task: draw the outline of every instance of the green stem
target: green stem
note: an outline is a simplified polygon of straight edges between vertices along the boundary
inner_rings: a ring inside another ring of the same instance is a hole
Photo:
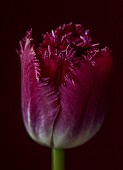
[[[64,151],[62,149],[58,149],[52,148],[52,170],[64,170]]]

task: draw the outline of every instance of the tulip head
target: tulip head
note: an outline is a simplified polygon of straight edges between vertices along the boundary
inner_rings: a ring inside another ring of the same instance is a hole
[[[73,24],[71,23],[66,25],[60,26],[54,31],[52,31],[43,35],[43,40],[37,47],[35,42],[32,38],[32,30],[28,31],[24,39],[20,43],[21,48],[20,53],[22,77],[22,110],[24,123],[28,133],[34,140],[43,145],[46,145],[50,147],[61,148],[69,148],[78,146],[84,143],[94,136],[100,128],[103,122],[106,105],[106,97],[108,80],[112,69],[112,63],[111,52],[107,47],[103,49],[99,49],[99,44],[93,44],[89,34],[89,31],[84,29],[80,24]]]

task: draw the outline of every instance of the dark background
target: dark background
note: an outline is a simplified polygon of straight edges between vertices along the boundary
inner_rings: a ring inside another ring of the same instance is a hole
[[[107,44],[113,52],[113,56],[114,66],[109,93],[109,103],[104,124],[99,133],[91,140],[82,146],[73,149],[65,150],[66,162],[66,170],[73,170],[77,169],[88,170],[123,170],[123,103],[123,57],[122,53],[123,39],[122,37],[123,33],[123,8],[122,1],[114,1],[109,0],[105,1],[84,1],[80,0],[62,1],[30,1],[6,1],[1,8],[1,25],[2,29],[1,33],[1,51],[2,53],[0,57],[1,79],[1,122],[2,128],[1,141],[2,141],[0,153],[1,157],[0,170],[6,170],[10,169],[15,170],[49,170],[51,162],[51,153],[50,149],[39,145],[32,141],[27,134],[24,128],[21,113],[21,89],[20,84],[21,82],[20,65],[19,57],[14,50],[19,47],[19,41],[25,34],[27,30],[31,27],[33,28],[33,36],[39,41],[41,37],[41,34],[51,30],[60,25],[60,24],[72,22],[77,23],[81,23],[85,28],[89,28],[94,42],[100,42],[104,48]]]

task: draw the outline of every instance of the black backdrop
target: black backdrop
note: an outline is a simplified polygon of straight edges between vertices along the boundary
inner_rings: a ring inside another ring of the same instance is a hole
[[[15,170],[41,170],[45,169],[46,170],[50,169],[51,160],[50,159],[51,153],[50,149],[39,145],[32,141],[27,134],[24,128],[21,113],[21,95],[20,93],[21,89],[20,84],[21,80],[20,69],[20,60],[14,49],[19,48],[18,42],[30,27],[32,27],[34,32],[33,35],[39,41],[41,34],[51,30],[60,25],[60,24],[72,22],[77,23],[81,23],[85,28],[89,28],[92,36],[95,42],[100,42],[104,46],[108,45],[113,52],[114,68],[109,93],[109,103],[104,124],[99,133],[90,141],[82,146],[73,149],[65,150],[66,162],[66,170],[73,170],[77,169],[88,170],[123,170],[123,160],[122,156],[123,150],[123,125],[122,121],[123,117],[123,98],[123,81],[123,65],[122,47],[123,15],[122,8],[123,6],[121,1],[114,1],[109,0],[105,1],[84,1],[80,0],[58,1],[28,1],[24,1],[8,1],[4,3],[1,9],[1,25],[2,29],[1,33],[1,54],[0,58],[1,78],[1,120],[2,129],[1,138],[2,143],[0,153],[1,157],[0,170],[6,170],[10,169]]]

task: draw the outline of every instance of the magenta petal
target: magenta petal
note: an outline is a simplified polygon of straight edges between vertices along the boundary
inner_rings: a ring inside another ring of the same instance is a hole
[[[106,107],[106,87],[109,76],[112,66],[112,59],[110,56],[109,50],[108,49],[104,49],[97,55],[97,59],[95,59],[95,66],[90,65],[90,63],[86,62],[81,62],[81,65],[79,69],[74,74],[77,80],[77,82],[72,83],[71,81],[67,80],[66,86],[62,86],[60,89],[61,95],[60,94],[61,104],[61,113],[60,113],[56,123],[53,135],[54,142],[54,146],[57,148],[69,148],[77,146],[82,144],[89,140],[98,131],[102,125],[104,119],[104,115]]]
[[[51,83],[50,83],[48,78],[43,79],[42,82],[39,82],[37,76],[37,64],[35,58],[35,53],[33,49],[30,44],[30,36],[31,32],[29,32],[28,35],[25,40],[26,41],[23,49],[21,49],[21,56],[22,76],[22,107],[23,117],[24,123],[28,132],[33,139],[40,143],[50,146],[52,145],[52,139],[51,141],[53,130],[53,124],[56,116],[59,111],[58,98],[58,94]]]

